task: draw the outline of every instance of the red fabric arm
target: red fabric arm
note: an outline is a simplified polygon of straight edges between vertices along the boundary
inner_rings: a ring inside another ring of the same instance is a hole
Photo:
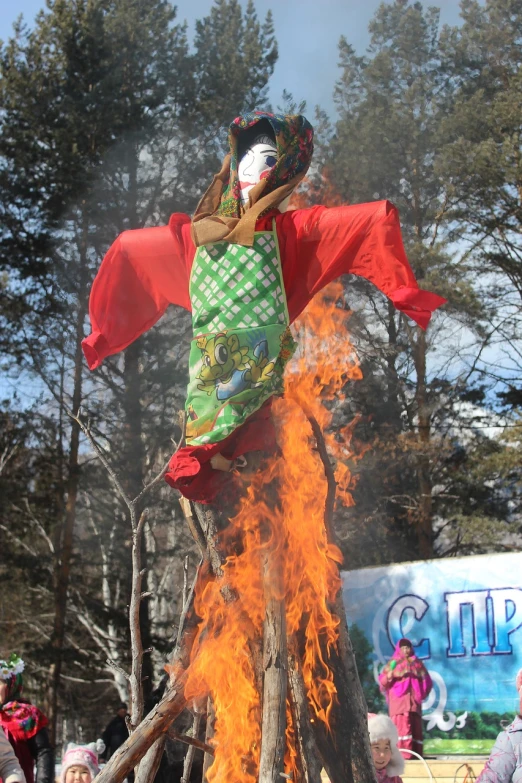
[[[387,200],[359,205],[328,208],[320,206],[304,210],[291,210],[276,217],[276,225],[283,263],[283,272],[290,316],[292,322],[316,293],[343,273],[349,273],[365,277],[388,296],[397,308],[403,311],[423,328],[427,326],[432,312],[446,301],[441,297],[419,288],[404,251],[397,209]]]
[[[83,341],[82,345],[90,370],[94,369],[100,365],[105,357],[121,351],[157,322],[170,303],[179,305],[190,310],[188,280],[194,253],[189,231],[191,219],[185,215],[173,215],[168,226],[127,231],[118,237],[105,256],[93,284],[90,296],[89,309],[92,333]]]

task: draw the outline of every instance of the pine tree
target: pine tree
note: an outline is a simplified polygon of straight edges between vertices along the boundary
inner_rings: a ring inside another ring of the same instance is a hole
[[[407,253],[420,286],[448,297],[445,315],[475,331],[482,312],[469,280],[455,262],[449,250],[450,231],[446,182],[435,173],[436,154],[443,140],[443,128],[449,91],[439,39],[439,11],[403,0],[380,5],[369,27],[371,41],[367,56],[360,57],[343,37],[339,43],[341,74],[335,94],[340,116],[332,143],[329,164],[333,183],[345,202],[360,202],[387,198],[399,208]],[[371,321],[353,322],[356,345],[362,357],[364,382],[353,390],[357,407],[372,424],[358,431],[379,446],[373,457],[368,454],[362,466],[374,465],[362,475],[357,492],[357,502],[371,536],[378,530],[397,542],[392,557],[432,557],[434,550],[434,509],[433,486],[438,445],[433,439],[433,418],[442,402],[437,393],[436,379],[430,376],[428,357],[443,337],[444,316],[436,316],[428,334],[416,327],[364,284],[357,282],[347,290],[348,303],[360,310],[358,302],[363,294],[372,312]],[[376,498],[375,480],[382,486]]]
[[[105,474],[80,445],[78,428],[66,415],[83,405],[131,496],[138,493],[145,478],[167,459],[176,430],[175,417],[184,392],[187,314],[169,313],[158,327],[87,379],[79,343],[85,334],[88,290],[103,253],[122,230],[164,223],[173,209],[191,211],[218,165],[223,143],[218,131],[240,111],[261,100],[277,55],[270,16],[260,25],[251,2],[244,15],[236,1],[216,2],[207,18],[198,23],[194,51],[190,54],[184,26],[176,25],[174,8],[162,0],[56,0],[37,17],[34,31],[19,29],[2,51],[2,96],[7,109],[0,126],[0,179],[7,226],[0,249],[6,276],[1,305],[5,327],[4,357],[16,357],[28,378],[37,375],[44,390],[42,400],[54,429],[57,511],[41,522],[54,547],[53,582],[47,585],[46,601],[55,603],[51,645],[46,657],[51,665],[49,703],[52,725],[56,727],[60,691],[83,687],[73,667],[78,645],[88,650],[98,676],[113,679],[122,698],[126,684],[106,663],[108,656],[124,667],[129,657],[125,615],[129,588],[128,519]],[[143,554],[155,594],[143,604],[142,631],[145,645],[166,653],[179,589],[175,580],[182,567],[173,558],[190,549],[166,487],[157,497],[145,537]],[[210,101],[224,88],[223,64],[233,62],[238,81],[215,108]],[[21,537],[11,548],[12,557],[24,545]],[[240,35],[239,42],[227,32],[226,22]],[[17,489],[32,502],[26,486]],[[154,670],[145,670],[149,687]],[[67,685],[70,675],[78,685]],[[67,604],[75,609],[66,615]]]
[[[521,335],[522,260],[520,251],[522,228],[522,166],[521,149],[522,107],[520,99],[522,80],[518,55],[522,42],[522,4],[508,0],[489,0],[484,4],[469,0],[461,4],[462,26],[445,30],[442,40],[446,62],[446,77],[452,86],[448,115],[444,125],[445,141],[437,161],[437,172],[448,184],[448,197],[456,236],[469,247],[469,266],[481,285],[483,297],[494,305],[496,312],[490,327],[492,345],[497,346],[491,368],[483,365],[485,381],[499,390],[501,398],[508,405],[520,406],[522,399],[522,364],[518,358]],[[516,350],[504,349],[505,344],[516,346]]]

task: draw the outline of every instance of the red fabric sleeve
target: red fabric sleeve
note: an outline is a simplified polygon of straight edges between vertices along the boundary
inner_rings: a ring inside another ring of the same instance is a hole
[[[172,216],[168,226],[127,231],[118,237],[105,256],[92,287],[89,303],[89,310],[92,332],[83,342],[82,346],[90,369],[94,369],[100,365],[105,357],[121,351],[156,323],[171,303],[179,305],[190,311],[189,276],[194,254],[194,248],[190,235],[190,218],[186,215],[177,214]]]
[[[397,210],[388,200],[359,205],[328,208],[319,206],[303,210],[291,210],[276,217],[276,225],[281,251],[285,287],[291,321],[295,320],[316,293],[343,273],[350,273],[366,278],[387,295],[398,309],[403,311],[423,328],[427,327],[432,311],[447,301],[441,297],[419,288],[405,253]]]

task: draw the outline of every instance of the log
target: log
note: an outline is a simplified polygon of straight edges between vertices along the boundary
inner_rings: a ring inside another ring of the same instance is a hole
[[[227,553],[223,551],[219,541],[219,533],[227,524],[230,516],[233,516],[233,509],[219,510],[214,507],[208,505],[197,503],[192,504],[206,543],[206,548],[205,557],[209,560],[211,568],[216,578],[223,579],[223,565],[226,559]],[[229,602],[235,600],[236,596],[227,583],[223,581],[221,592],[225,601]]]
[[[188,750],[185,756],[183,771],[183,774],[180,783],[189,783],[196,750],[197,747],[195,743],[190,743]],[[198,711],[194,716],[192,730],[192,738],[197,740],[200,728],[202,717]]]
[[[335,612],[340,621],[338,645],[339,662],[343,665],[339,666],[339,678],[342,682],[342,690],[351,707],[352,724],[351,729],[351,760],[354,783],[376,783],[377,779],[375,768],[372,757],[368,729],[368,709],[360,681],[356,665],[355,657],[349,634],[343,599],[341,590],[335,601]]]
[[[288,644],[288,686],[291,711],[295,732],[300,770],[300,778],[303,783],[321,783],[321,765],[319,761],[319,752],[315,740],[311,722],[305,685],[302,672],[297,642],[295,638],[290,638]]]
[[[266,602],[263,645],[263,665],[264,673],[262,711],[261,747],[259,767],[259,783],[281,783],[286,740],[287,657],[285,601],[278,596],[283,595],[281,580],[281,570],[272,552],[266,552],[263,572],[265,587],[265,598]]]
[[[167,733],[168,737],[174,741],[183,743],[192,746],[197,749],[202,750],[205,754],[209,754],[212,758],[215,754],[215,751],[213,747],[202,741],[193,737],[178,732],[170,727]]]
[[[209,695],[207,705],[207,715],[206,726],[205,743],[210,747],[215,731],[215,711],[211,697]],[[213,761],[214,754],[207,751],[204,756],[203,767],[203,783],[207,783],[207,773]]]
[[[336,744],[341,743],[339,749],[346,757],[345,748],[351,758],[350,771],[344,782],[353,779],[354,783],[376,783],[377,779],[370,748],[367,720],[368,711],[357,669],[349,634],[341,588],[334,603],[333,612],[339,619],[339,635],[336,660],[330,660],[329,664],[334,672],[334,680],[339,696],[336,724]],[[333,523],[333,515],[337,485],[322,431],[318,422],[310,412],[305,410],[316,441],[319,455],[323,464],[328,487],[324,515],[325,527],[329,542],[338,545]],[[345,734],[349,724],[349,737],[343,740],[339,733]],[[332,783],[338,783],[336,775],[342,775],[342,771],[336,771],[335,778],[331,777]],[[347,715],[345,705],[351,706]]]
[[[206,541],[198,519],[194,515],[192,506],[189,500],[182,496],[179,499],[180,506],[190,531],[203,557],[206,549]]]
[[[163,734],[153,743],[139,764],[138,771],[135,777],[135,783],[151,783],[154,781],[160,765],[165,745],[166,738]]]

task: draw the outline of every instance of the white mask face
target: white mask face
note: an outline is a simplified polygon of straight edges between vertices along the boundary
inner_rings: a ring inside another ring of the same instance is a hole
[[[259,181],[265,177],[277,161],[277,149],[274,142],[267,136],[263,134],[255,138],[250,146],[245,152],[238,165],[238,175],[241,191],[241,198],[243,206],[248,206],[248,196],[249,192]]]

